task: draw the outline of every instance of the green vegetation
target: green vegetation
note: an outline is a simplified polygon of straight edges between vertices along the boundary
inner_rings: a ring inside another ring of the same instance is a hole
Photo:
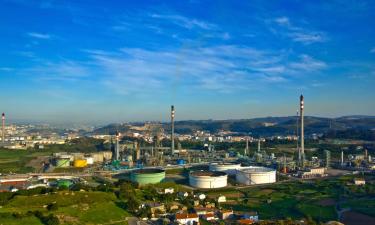
[[[274,220],[290,218],[295,219],[311,217],[314,221],[325,222],[331,220],[337,220],[337,215],[335,209],[336,203],[342,202],[341,207],[349,207],[356,211],[373,216],[375,211],[374,197],[375,197],[375,184],[368,184],[364,187],[360,187],[353,185],[347,185],[348,181],[352,181],[353,176],[345,176],[337,179],[308,181],[298,181],[279,184],[266,185],[261,187],[250,187],[239,190],[241,194],[235,188],[230,188],[206,191],[209,197],[214,197],[223,194],[227,197],[228,202],[220,204],[221,207],[237,211],[244,212],[255,211],[259,213],[261,219],[269,219]]]
[[[114,221],[125,221],[126,217],[131,216],[128,212],[117,206],[118,200],[115,194],[110,192],[99,192],[95,191],[91,192],[80,192],[60,191],[58,192],[51,192],[44,194],[39,194],[30,196],[16,195],[2,207],[1,221],[7,221],[7,224],[16,224],[13,220],[18,221],[17,218],[21,218],[26,222],[22,224],[57,224],[56,219],[62,223],[77,223],[78,221],[82,224],[97,224]]]
[[[353,199],[343,204],[343,207],[348,207],[355,211],[375,217],[375,200],[374,198],[370,199],[363,198],[359,199]]]
[[[23,173],[32,172],[34,168],[28,167],[26,166],[27,162],[36,157],[42,155],[44,155],[44,153],[25,150],[18,150],[0,149],[0,173],[6,173],[10,172],[19,173]]]

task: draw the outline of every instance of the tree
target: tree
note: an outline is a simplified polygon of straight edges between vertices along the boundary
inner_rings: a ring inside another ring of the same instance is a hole
[[[136,197],[131,196],[130,195],[127,199],[126,207],[128,211],[133,212],[133,213],[138,211],[139,207],[139,202],[134,198]]]

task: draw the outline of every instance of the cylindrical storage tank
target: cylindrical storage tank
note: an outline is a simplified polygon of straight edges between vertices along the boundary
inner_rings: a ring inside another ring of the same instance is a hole
[[[225,172],[217,171],[194,171],[189,174],[189,182],[190,186],[198,188],[221,188],[227,186],[227,182],[228,176]]]
[[[133,171],[131,174],[131,181],[137,183],[141,185],[152,184],[159,183],[165,179],[165,170],[159,169],[140,169]]]
[[[56,159],[56,167],[61,167],[59,168],[64,167],[69,167],[70,165],[70,159],[68,158],[58,158],[60,159]]]
[[[236,174],[236,181],[239,183],[247,185],[257,184],[261,184],[272,183],[276,182],[276,170],[270,168],[264,167],[251,167],[242,170],[238,170]]]
[[[229,175],[235,175],[237,170],[241,168],[241,164],[239,163],[211,163],[209,166],[209,170],[212,171],[219,171],[227,173]]]
[[[91,157],[93,157],[94,164],[95,163],[100,163],[104,161],[104,157],[103,153],[93,153],[92,152]]]
[[[79,160],[75,160],[74,163],[74,167],[78,168],[82,168],[87,166],[87,161],[84,159],[77,159]]]
[[[92,165],[94,162],[94,161],[93,157],[85,157],[85,161],[86,160],[88,165]]]
[[[82,153],[72,153],[72,154],[74,158],[74,160],[79,160],[84,159],[84,154]]]
[[[73,186],[73,182],[70,180],[62,179],[57,181],[57,186],[60,187],[69,188],[72,184]]]

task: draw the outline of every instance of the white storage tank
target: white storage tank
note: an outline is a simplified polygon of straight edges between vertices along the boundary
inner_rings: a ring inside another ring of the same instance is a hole
[[[92,157],[85,157],[86,160],[88,165],[90,165],[94,164],[94,158]]]
[[[189,182],[190,186],[198,188],[208,188],[206,189],[213,188],[220,188],[225,187],[227,186],[227,182],[228,176],[225,172],[217,171],[194,171],[189,174]]]
[[[212,171],[219,171],[227,173],[229,175],[235,175],[237,170],[241,168],[241,164],[239,163],[211,163],[209,166],[209,170]]]
[[[260,184],[272,183],[276,182],[276,170],[270,168],[264,167],[259,167],[251,166],[241,170],[237,170],[236,175],[236,181],[239,183],[247,185]]]

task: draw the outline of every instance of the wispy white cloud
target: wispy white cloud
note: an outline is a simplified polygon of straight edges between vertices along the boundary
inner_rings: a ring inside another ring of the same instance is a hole
[[[193,89],[208,90],[226,93],[246,89],[259,89],[263,84],[272,83],[284,83],[297,74],[308,74],[312,72],[316,72],[327,67],[325,63],[315,59],[307,55],[301,55],[298,60],[290,62],[278,52],[269,52],[242,46],[225,45],[210,47],[203,47],[195,49],[180,49],[179,51],[167,50],[149,50],[133,48],[124,48],[117,52],[104,53],[101,51],[90,51],[90,55],[97,68],[101,68],[101,72],[106,75],[102,81],[103,84],[120,94],[127,94],[141,92],[152,92],[165,90],[167,86],[171,86],[176,82],[181,82],[183,86]]]
[[[188,18],[180,15],[174,14],[151,14],[150,16],[155,19],[167,20],[169,22],[182,27],[189,29],[198,28],[206,30],[212,30],[217,28],[218,27],[214,24],[210,23],[200,20],[192,18]]]
[[[27,33],[27,35],[33,38],[42,39],[50,39],[52,36],[50,34],[42,33],[34,32],[31,32]]]
[[[307,28],[299,27],[301,26],[296,26],[292,24],[289,18],[284,16],[285,17],[279,17],[274,19],[273,22],[277,24],[282,29],[280,32],[294,41],[306,44],[309,44],[317,42],[325,42],[327,39],[326,35],[324,32],[311,30]]]
[[[189,92],[202,92],[232,93],[245,90],[259,90],[275,84],[285,85],[294,79],[316,73],[328,67],[326,63],[307,55],[301,55],[296,58],[283,51],[264,50],[238,45],[218,45],[212,46],[176,49],[155,49],[133,48],[122,48],[115,51],[107,51],[95,49],[85,49],[81,51],[89,57],[84,61],[63,60],[56,62],[51,62],[47,60],[39,61],[38,66],[22,71],[28,75],[33,77],[38,81],[56,84],[56,82],[95,82],[95,84],[108,89],[109,92],[124,95],[135,95],[152,96],[158,93],[164,93],[172,90],[176,85]]]
[[[31,76],[34,76],[36,80],[45,81],[78,81],[84,78],[88,77],[93,74],[91,72],[95,71],[94,69],[83,63],[74,61],[65,60],[58,62],[42,62],[37,66],[26,70],[24,73]]]
[[[304,54],[299,57],[300,59],[299,61],[290,63],[289,65],[290,69],[300,71],[306,71],[311,72],[323,69],[327,67],[327,65],[325,62],[315,59],[308,55]]]
[[[277,17],[279,18],[275,18],[275,22],[280,25],[284,26],[288,26],[290,27],[291,25],[288,17]]]
[[[111,26],[112,30],[121,35],[125,32],[147,32],[151,31],[155,34],[159,35],[163,35],[168,38],[172,38],[178,41],[185,42],[198,35],[202,39],[207,39],[228,40],[232,38],[230,33],[214,23],[192,17],[187,16],[171,12],[172,13],[144,11],[139,11],[137,12],[128,12],[123,14],[120,18],[116,19],[115,24]]]
[[[290,33],[289,35],[292,39],[294,41],[308,44],[316,42],[323,42],[325,39],[322,33],[316,32],[293,32],[295,33]]]

